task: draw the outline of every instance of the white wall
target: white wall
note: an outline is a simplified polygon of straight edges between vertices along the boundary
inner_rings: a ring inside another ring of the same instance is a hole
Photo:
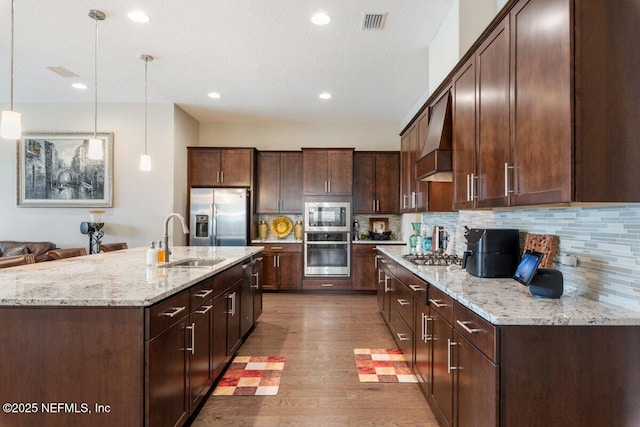
[[[464,52],[460,52],[459,46],[460,34],[459,24],[460,6],[459,0],[455,0],[453,5],[449,13],[445,19],[429,47],[429,94],[433,93],[455,66]]]
[[[459,9],[459,52],[461,57],[465,54],[496,15],[499,9],[496,0],[459,0],[460,4]]]
[[[305,147],[352,147],[360,150],[399,151],[400,145],[397,123],[393,122],[351,123],[324,123],[290,122],[214,122],[200,124],[199,146],[210,146],[256,147],[260,150],[295,150]]]
[[[173,158],[174,162],[173,169],[173,190],[174,194],[173,203],[173,212],[181,213],[188,222],[187,213],[187,152],[186,147],[197,145],[199,140],[199,123],[192,117],[179,107],[174,106],[174,135]],[[175,245],[184,245],[188,243],[186,237],[183,233],[179,223],[174,221],[173,228],[173,240]]]
[[[172,104],[149,104],[148,142],[153,168],[151,172],[140,172],[138,166],[139,158],[144,149],[144,104],[105,104],[98,107],[98,132],[109,131],[114,133],[114,169],[113,208],[106,208],[104,242],[126,241],[130,247],[145,245],[151,240],[162,239],[163,218],[177,208],[175,198],[180,201],[182,196],[175,196],[180,185],[186,191],[186,162],[181,159],[176,163],[174,158],[178,150],[174,148],[174,110]],[[0,139],[0,180],[4,183],[0,188],[0,240],[52,241],[61,247],[88,246],[88,237],[79,233],[79,222],[89,220],[88,208],[21,208],[16,205],[16,143]],[[23,127],[26,131],[77,132],[89,132],[93,130],[93,105],[79,104],[19,104],[16,109],[22,113]],[[197,139],[193,131],[189,134],[183,130],[184,139],[193,138],[187,145],[196,145]]]

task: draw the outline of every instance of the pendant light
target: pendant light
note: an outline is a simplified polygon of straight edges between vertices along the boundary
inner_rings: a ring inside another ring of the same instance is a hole
[[[15,0],[11,0],[11,20],[10,63],[10,110],[2,111],[0,123],[0,136],[9,139],[20,139],[22,131],[21,124],[21,114],[17,112],[13,111],[14,105],[14,57],[14,16]]]
[[[145,113],[144,126],[144,154],[140,158],[140,165],[139,167],[141,171],[151,171],[151,158],[148,154],[148,144],[147,140],[148,126],[148,99],[147,92],[148,70],[147,71],[149,61],[153,61],[153,56],[146,54],[140,55],[140,59],[145,62],[145,88],[144,93],[145,97],[144,102]]]
[[[98,22],[105,20],[106,16],[102,11],[91,9],[88,16],[95,21],[95,33],[94,56],[94,134],[92,139],[89,139],[88,159],[101,160],[103,157],[103,144],[101,140],[97,138],[97,116],[98,94],[98,83],[97,60],[98,34]]]

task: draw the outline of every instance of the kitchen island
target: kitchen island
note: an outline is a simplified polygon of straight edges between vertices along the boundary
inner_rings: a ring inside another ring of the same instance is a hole
[[[382,256],[380,277],[385,279],[379,289],[382,315],[398,344],[411,358],[422,389],[434,413],[442,425],[482,427],[487,426],[640,426],[640,400],[636,397],[640,383],[640,364],[636,361],[640,350],[640,313],[589,299],[573,291],[567,292],[559,299],[534,298],[527,288],[512,279],[477,278],[456,266],[418,266],[402,258],[405,248],[378,247]]]
[[[173,247],[170,264],[163,266],[145,266],[146,248],[138,248],[7,269],[0,272],[0,401],[3,405],[0,420],[1,426],[115,426],[142,426],[183,425],[197,407],[237,348],[259,314],[260,302],[242,305],[243,295],[255,292],[254,277],[258,273],[260,247]],[[180,267],[173,264],[187,258],[219,260],[214,266]],[[251,312],[250,324],[245,326],[243,315]]]

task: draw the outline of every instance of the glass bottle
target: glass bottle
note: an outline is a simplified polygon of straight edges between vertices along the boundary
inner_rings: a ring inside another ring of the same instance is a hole
[[[162,241],[158,241],[157,244],[158,248],[157,261],[159,264],[162,263],[164,263],[166,258],[165,255],[165,249],[163,246]]]
[[[413,235],[411,235],[409,239],[410,247],[410,253],[414,254],[416,251],[417,243],[420,236],[419,236],[422,223],[411,223],[412,225],[413,231]]]
[[[146,252],[146,265],[150,266],[153,265],[157,264],[158,250],[156,247],[156,243],[155,241],[151,241],[149,247]]]
[[[265,220],[261,220],[258,227],[260,240],[267,240],[268,234],[268,226]]]

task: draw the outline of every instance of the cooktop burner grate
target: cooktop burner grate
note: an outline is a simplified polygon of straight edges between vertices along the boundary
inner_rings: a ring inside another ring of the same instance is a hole
[[[461,258],[456,255],[451,255],[435,253],[427,253],[425,254],[408,254],[402,255],[403,258],[417,265],[436,266],[461,265]]]

